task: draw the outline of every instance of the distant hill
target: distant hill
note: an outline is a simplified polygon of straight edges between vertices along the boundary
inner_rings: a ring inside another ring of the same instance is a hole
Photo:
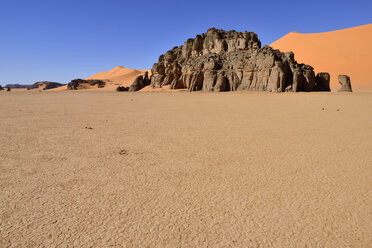
[[[20,88],[18,89],[25,88],[29,88],[31,85],[14,84],[8,84],[3,87],[5,88]]]
[[[304,63],[313,66],[316,72],[329,72],[331,76],[331,88],[336,89],[341,86],[337,83],[337,74],[346,74],[350,76],[353,90],[372,90],[372,76],[371,72],[372,64],[372,24],[365,25],[331,32],[319,33],[303,33],[291,32],[270,45],[274,48],[285,52],[289,51],[293,51],[295,55],[295,59],[300,63]]]

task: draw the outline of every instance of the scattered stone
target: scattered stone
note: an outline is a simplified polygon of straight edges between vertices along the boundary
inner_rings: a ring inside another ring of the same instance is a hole
[[[261,43],[256,33],[250,32],[223,31],[219,29],[211,28],[205,33],[197,36],[193,39],[188,39],[183,46],[175,47],[159,57],[158,62],[153,65],[151,79],[147,80],[147,76],[139,76],[130,87],[129,91],[138,91],[149,84],[154,88],[160,88],[167,85],[172,89],[187,89],[191,91],[226,91],[247,90],[281,92],[288,91],[308,91],[323,90],[328,91],[329,84],[328,73],[320,73],[316,79],[313,68],[309,65],[297,63],[292,52],[285,53],[267,46],[261,47]]]
[[[119,154],[122,155],[127,155],[128,153],[125,149],[121,149],[123,150],[120,150]]]
[[[341,83],[341,88],[337,91],[340,92],[352,92],[350,77],[346,75],[338,75],[338,81],[340,85]]]
[[[89,129],[92,130],[94,128],[86,126],[85,129]]]

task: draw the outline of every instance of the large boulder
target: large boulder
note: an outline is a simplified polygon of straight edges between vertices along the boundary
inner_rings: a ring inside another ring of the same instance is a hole
[[[341,88],[337,91],[340,92],[352,92],[350,77],[346,75],[338,75],[338,81],[341,86]]]
[[[315,91],[331,91],[330,88],[330,74],[325,72],[320,72],[322,73],[318,73],[315,78]]]
[[[4,89],[0,84],[0,91],[4,90]]]
[[[104,87],[106,83],[104,81],[100,80],[88,79],[90,80],[78,79],[74,79],[67,84],[67,89],[70,90],[76,90],[90,88],[93,86],[98,88],[102,88]]]
[[[225,91],[250,90],[280,92],[287,91],[313,91],[319,88],[328,91],[326,79],[323,83],[324,74],[318,75],[319,86],[313,68],[308,65],[297,63],[292,52],[283,53],[268,46],[261,47],[261,43],[256,34],[252,32],[244,32],[228,31],[212,28],[205,33],[197,36],[193,39],[188,39],[183,46],[175,47],[159,57],[158,62],[153,65],[150,83],[151,87],[158,88],[168,84],[171,89],[187,89],[191,91],[201,90],[206,91]],[[129,89],[135,91],[140,89],[147,85],[142,77],[138,77]]]
[[[148,76],[148,72],[145,72],[145,74],[137,77],[130,87],[129,86],[129,91],[138,91],[145,87],[146,86],[150,85],[150,80]]]
[[[116,89],[116,91],[129,91],[129,87],[122,86],[118,86]]]

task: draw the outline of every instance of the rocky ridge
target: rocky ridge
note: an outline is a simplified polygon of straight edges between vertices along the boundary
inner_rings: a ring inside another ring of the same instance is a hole
[[[64,85],[56,82],[44,81],[40,81],[38,82],[37,82],[30,86],[28,89],[37,89],[39,88],[45,90],[56,88]]]
[[[329,84],[330,77],[328,73],[320,73],[316,76],[313,69],[310,65],[297,63],[292,52],[283,53],[268,46],[261,47],[261,43],[256,33],[250,32],[223,31],[219,29],[211,28],[205,33],[197,36],[193,39],[188,39],[183,46],[175,47],[159,57],[158,62],[153,65],[151,77],[149,83],[154,89],[169,85],[170,89],[187,89],[191,91],[225,91],[248,90],[279,92],[290,91],[330,91]],[[139,76],[131,86],[129,91],[135,91],[139,90],[147,85],[146,77]]]
[[[90,80],[78,79],[74,79],[67,84],[67,89],[70,90],[86,89],[91,87],[92,86],[97,86],[97,88],[101,88],[105,87],[106,83],[104,81],[100,80],[88,79]]]

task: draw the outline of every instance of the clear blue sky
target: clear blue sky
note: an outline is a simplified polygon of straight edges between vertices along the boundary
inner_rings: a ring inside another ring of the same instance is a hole
[[[372,23],[372,0],[325,0],[321,1],[317,0],[306,1],[298,0],[246,1],[248,0],[233,1],[204,0],[172,1],[76,0],[0,0],[0,84],[13,83],[30,84],[36,81],[45,80],[66,83],[72,79],[88,77],[97,72],[111,69],[118,65],[133,68],[151,68],[161,54],[177,45],[182,45],[185,40],[205,31],[210,27],[241,31],[252,31],[257,33],[263,44],[269,44],[291,31],[297,31],[303,33],[323,32]]]

